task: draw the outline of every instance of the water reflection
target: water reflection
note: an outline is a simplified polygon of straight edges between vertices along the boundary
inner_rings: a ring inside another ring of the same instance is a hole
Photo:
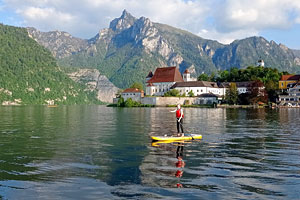
[[[263,109],[185,109],[185,129],[187,133],[202,134],[204,140],[181,143],[151,145],[150,135],[168,135],[176,132],[176,124],[173,114],[168,112],[171,108],[135,108],[131,109],[109,108],[102,106],[62,106],[55,108],[49,108],[41,106],[22,106],[20,107],[0,107],[0,199],[20,199],[25,196],[29,199],[99,199],[99,195],[105,199],[122,198],[147,199],[164,198],[201,199],[296,199],[300,196],[299,192],[300,182],[300,162],[299,158],[300,142],[299,128],[300,120],[300,109],[267,110]]]

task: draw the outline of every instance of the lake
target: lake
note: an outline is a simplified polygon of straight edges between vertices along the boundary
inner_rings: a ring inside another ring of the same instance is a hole
[[[169,135],[176,132],[175,114],[169,112],[172,108],[111,108],[103,106],[61,106],[54,108],[43,106],[1,106],[0,111],[0,199],[155,199],[300,199],[300,109],[223,109],[185,108],[184,128],[186,133],[203,134],[203,140],[182,143],[160,144],[151,144],[150,135]]]

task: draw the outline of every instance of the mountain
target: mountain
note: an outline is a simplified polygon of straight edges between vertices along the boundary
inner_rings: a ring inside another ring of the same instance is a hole
[[[204,72],[211,73],[220,70],[228,69],[232,67],[244,68],[250,65],[255,65],[259,59],[265,60],[265,66],[276,68],[292,72],[300,72],[300,53],[296,50],[292,50],[281,44],[277,44],[273,41],[268,41],[261,37],[252,37],[241,40],[237,40],[228,45],[222,44],[216,41],[204,39],[191,33],[163,24],[150,22],[150,19],[144,17],[136,18],[124,10],[121,16],[111,21],[109,27],[100,31],[96,36],[88,40],[81,39],[72,37],[70,34],[58,31],[45,33],[32,29],[28,29],[29,35],[42,45],[49,49],[57,59],[60,66],[70,66],[84,68],[96,68],[105,75],[117,86],[121,88],[127,87],[134,82],[144,82],[146,76],[150,70],[154,70],[158,67],[177,66],[181,72],[188,68],[196,76]]]
[[[87,85],[89,90],[97,93],[97,97],[100,101],[109,103],[113,103],[113,98],[115,97],[119,90],[119,88],[115,87],[107,78],[106,76],[100,74],[100,72],[96,69],[80,69],[67,73],[69,77],[76,82]]]
[[[87,91],[85,87],[73,81],[64,73],[60,69],[57,65],[55,58],[52,56],[50,51],[38,44],[38,43],[28,36],[27,30],[23,28],[19,28],[0,24],[0,104],[10,105],[11,104],[61,104],[98,103],[94,93]]]

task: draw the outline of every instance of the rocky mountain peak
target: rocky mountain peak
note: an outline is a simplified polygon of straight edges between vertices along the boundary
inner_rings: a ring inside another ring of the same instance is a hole
[[[151,21],[147,18],[143,17],[141,17],[133,24],[131,33],[131,37],[134,38],[135,38],[136,41],[138,41],[146,37],[152,37],[156,35],[158,31],[157,30],[153,25]]]
[[[88,47],[88,41],[86,40],[74,37],[70,34],[66,32],[60,31],[58,31],[42,32],[34,28],[30,27],[27,30],[29,37],[33,38],[35,40],[40,44],[49,49],[52,53],[54,57],[59,58],[63,58],[72,55],[72,54]]]
[[[283,44],[280,43],[279,46],[281,49],[287,52],[289,49],[288,47]]]
[[[130,13],[125,10],[124,10],[121,16],[121,17],[115,19],[111,21],[109,28],[113,30],[114,31],[120,32],[131,27],[134,23],[136,20],[137,19],[130,14]]]

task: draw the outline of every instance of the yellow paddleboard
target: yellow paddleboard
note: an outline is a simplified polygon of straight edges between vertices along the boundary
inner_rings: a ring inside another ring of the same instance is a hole
[[[152,140],[157,141],[180,141],[198,139],[202,139],[202,135],[190,134],[186,134],[188,135],[180,137],[174,136],[151,136]]]

